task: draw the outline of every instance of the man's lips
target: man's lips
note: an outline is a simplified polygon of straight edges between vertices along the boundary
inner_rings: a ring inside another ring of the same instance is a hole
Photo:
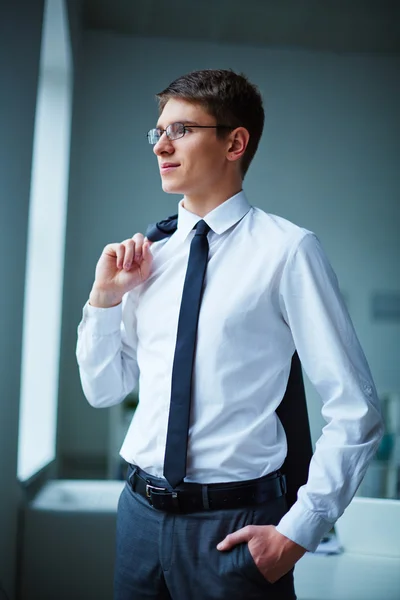
[[[176,168],[180,166],[179,163],[172,163],[168,162],[166,163],[162,163],[160,166],[160,171],[163,173],[165,173]]]

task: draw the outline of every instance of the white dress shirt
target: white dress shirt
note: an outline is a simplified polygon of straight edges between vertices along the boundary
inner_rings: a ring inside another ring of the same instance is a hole
[[[203,217],[211,229],[208,235],[210,250],[198,327],[188,448],[187,482],[214,483],[258,478],[281,467],[287,451],[285,432],[275,412],[285,392],[293,353],[297,349],[303,367],[322,399],[322,413],[326,423],[312,460],[307,484],[300,489],[298,500],[277,526],[280,532],[310,550],[314,549],[351,500],[380,441],[382,428],[378,398],[366,359],[360,346],[339,290],[337,279],[316,236],[286,220],[250,206],[243,191]],[[149,279],[125,295],[121,305],[105,309],[85,305],[78,331],[77,355],[84,394],[93,407],[106,407],[119,403],[139,383],[139,403],[120,452],[124,459],[157,476],[162,476],[170,398],[171,377],[180,303],[194,226],[201,218],[186,210],[179,204],[178,229],[172,236],[152,245],[153,267]]]

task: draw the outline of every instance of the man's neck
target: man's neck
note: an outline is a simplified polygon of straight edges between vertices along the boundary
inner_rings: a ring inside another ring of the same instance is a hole
[[[185,209],[201,217],[205,216],[213,210],[238,193],[242,190],[242,185],[240,184],[232,188],[223,192],[210,195],[208,194],[204,196],[185,195],[182,204]]]

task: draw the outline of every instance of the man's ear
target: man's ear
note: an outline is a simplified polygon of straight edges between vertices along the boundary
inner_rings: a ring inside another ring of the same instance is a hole
[[[247,129],[243,127],[238,127],[229,134],[228,141],[228,147],[226,156],[229,161],[234,161],[238,160],[243,157],[249,141],[250,135]]]

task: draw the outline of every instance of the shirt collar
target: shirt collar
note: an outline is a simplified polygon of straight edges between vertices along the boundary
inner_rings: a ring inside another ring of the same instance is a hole
[[[251,207],[243,190],[231,197],[206,215],[203,219],[209,226],[211,230],[217,234],[222,234],[242,219]],[[184,208],[183,199],[179,202],[178,209],[178,217],[177,234],[183,241],[187,236],[194,227],[202,218]]]

